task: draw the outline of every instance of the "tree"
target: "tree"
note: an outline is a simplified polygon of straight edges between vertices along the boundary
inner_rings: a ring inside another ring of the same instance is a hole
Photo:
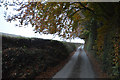
[[[98,20],[101,23],[108,19],[110,19],[111,13],[112,15],[115,11],[115,8],[117,7],[112,7],[119,4],[117,3],[92,3],[70,2],[49,2],[45,3],[37,2],[30,2],[26,3],[22,2],[17,2],[19,3],[12,3],[15,4],[20,5],[20,8],[15,10],[19,11],[18,12],[18,14],[13,15],[6,19],[9,21],[16,20],[18,19],[20,23],[20,27],[22,25],[28,25],[29,23],[35,28],[35,32],[37,32],[47,34],[55,34],[63,37],[64,38],[69,38],[80,37],[82,33],[83,34],[87,32],[88,32],[89,28],[86,29],[87,26],[86,23],[90,25],[91,24],[91,20],[94,19]],[[110,12],[110,11],[106,9],[114,9],[114,10]],[[7,5],[9,4],[5,4],[5,6]],[[108,7],[109,6],[111,7]]]
[[[84,16],[81,11],[83,11],[87,10],[92,13],[94,13],[93,10],[89,9],[88,7],[88,3],[84,3],[78,2],[79,3],[73,2],[65,2],[67,3],[61,2],[53,2],[55,3],[50,2],[46,3],[34,2],[30,2],[26,3],[20,3],[18,4],[17,2],[17,5],[21,5],[19,9],[16,10],[20,13],[10,16],[10,14],[8,19],[7,17],[7,21],[17,20],[18,19],[20,23],[20,27],[22,25],[28,25],[29,23],[34,27],[36,32],[38,32],[46,34],[55,34],[63,37],[64,38],[72,38],[76,37],[80,35],[80,30],[81,32],[83,28],[84,30],[84,26],[81,24],[79,24],[82,19]]]

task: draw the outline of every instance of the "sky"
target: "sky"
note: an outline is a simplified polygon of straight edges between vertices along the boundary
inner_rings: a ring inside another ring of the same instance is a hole
[[[67,39],[69,40],[61,39],[60,37],[56,36],[54,37],[53,35],[49,34],[48,35],[42,34],[40,35],[39,33],[35,33],[33,30],[34,28],[30,25],[29,24],[27,28],[27,25],[25,28],[24,26],[22,27],[15,26],[16,23],[19,23],[17,21],[13,22],[13,20],[11,23],[6,21],[4,17],[4,13],[5,9],[2,5],[2,7],[0,7],[0,32],[12,34],[19,35],[27,37],[33,37],[47,39],[51,39],[60,41],[64,41],[76,43],[84,43],[84,40],[80,39],[81,38],[76,38],[71,40]],[[14,13],[16,12],[11,10],[13,10],[13,8],[12,8],[8,11],[12,12],[11,11]]]

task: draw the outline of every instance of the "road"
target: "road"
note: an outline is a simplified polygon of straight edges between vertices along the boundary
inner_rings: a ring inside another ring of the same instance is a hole
[[[83,48],[84,46],[83,45],[79,47],[75,53],[71,58],[67,64],[58,72],[57,71],[56,75],[53,76],[53,79],[54,80],[54,78],[95,78],[96,76],[93,70],[90,62]]]

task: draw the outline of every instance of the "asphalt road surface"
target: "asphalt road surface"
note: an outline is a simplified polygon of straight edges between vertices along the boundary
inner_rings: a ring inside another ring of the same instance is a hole
[[[57,71],[56,75],[53,76],[53,79],[54,80],[54,78],[95,78],[96,76],[93,70],[90,62],[83,48],[84,46],[83,45],[79,47],[75,53],[71,58],[67,64],[58,72]]]

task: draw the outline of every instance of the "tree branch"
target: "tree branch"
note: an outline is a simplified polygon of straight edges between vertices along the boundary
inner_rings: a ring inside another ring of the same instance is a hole
[[[80,2],[74,2],[69,5],[71,5],[75,3],[81,4],[80,5],[84,8],[78,8],[80,9],[87,10],[94,14],[96,13],[91,9],[87,7],[86,7]]]
[[[69,17],[74,15],[75,14],[79,11],[80,11],[80,9],[78,10],[73,13],[69,15]]]
[[[94,14],[96,13],[91,9],[87,7],[86,7],[80,2],[78,3],[86,10],[88,10]]]

